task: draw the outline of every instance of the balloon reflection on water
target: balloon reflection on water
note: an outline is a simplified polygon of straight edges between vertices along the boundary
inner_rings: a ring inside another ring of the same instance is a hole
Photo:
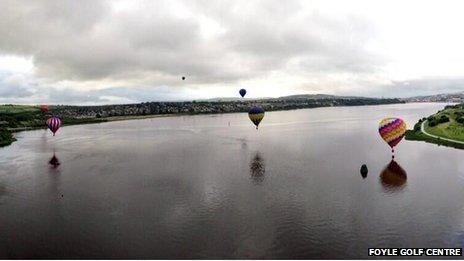
[[[265,168],[264,160],[260,154],[258,151],[252,159],[249,166],[250,168],[250,173],[251,177],[254,182],[259,183],[263,181],[264,180]]]
[[[52,167],[53,168],[55,169],[61,164],[58,158],[57,158],[55,153],[54,153],[52,158],[49,161],[49,163]]]
[[[392,160],[383,170],[380,174],[380,182],[385,191],[390,192],[397,192],[403,190],[405,186],[406,188],[407,174],[406,172],[396,161]]]

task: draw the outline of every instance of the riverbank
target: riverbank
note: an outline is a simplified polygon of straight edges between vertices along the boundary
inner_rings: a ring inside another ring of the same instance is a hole
[[[120,116],[116,116],[104,118],[96,118],[74,119],[63,119],[62,126],[82,125],[87,124],[95,124],[109,122],[119,121],[136,120],[154,118],[171,117],[178,116],[193,115],[191,114],[165,114],[161,115],[142,115]],[[45,128],[45,126],[43,125],[37,126],[26,126],[11,128],[4,129],[0,130],[0,147],[7,146],[16,141],[16,138],[14,138],[14,133],[23,131],[36,130]]]
[[[9,130],[4,129],[0,129],[0,147],[7,146],[14,142],[16,140],[13,135],[13,133]]]
[[[452,147],[460,149],[464,149],[464,104],[459,104],[457,105],[450,105],[439,111],[435,114],[428,117],[420,119],[414,126],[413,130],[408,130],[405,136],[406,140],[424,141],[429,143],[433,143],[438,145]]]

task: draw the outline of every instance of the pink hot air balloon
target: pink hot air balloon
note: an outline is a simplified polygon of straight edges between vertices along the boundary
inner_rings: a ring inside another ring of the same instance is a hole
[[[47,126],[52,132],[54,137],[56,132],[57,132],[61,125],[61,120],[57,117],[54,116],[50,118],[46,121]]]

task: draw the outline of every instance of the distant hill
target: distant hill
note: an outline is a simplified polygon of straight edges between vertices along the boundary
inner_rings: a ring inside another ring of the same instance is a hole
[[[369,100],[382,99],[380,98],[373,98],[358,96],[343,96],[324,94],[299,94],[295,95],[282,96],[276,98],[270,97],[249,98],[233,97],[221,97],[206,99],[194,100],[200,102],[229,102],[258,101],[273,101],[280,100],[278,101],[297,100],[301,101],[308,100],[323,100],[336,99],[353,100],[358,99]],[[451,93],[446,93],[431,95],[416,96],[412,97],[404,98],[397,98],[403,102],[447,102],[464,103],[464,90],[463,92]]]
[[[232,102],[236,101],[253,100],[260,100],[273,99],[269,97],[252,98],[230,97],[216,97],[218,98],[202,99],[196,100],[194,101],[203,102]]]
[[[325,99],[368,99],[370,98],[351,96],[342,96],[323,94],[297,94],[299,95],[295,95],[283,96],[275,99],[285,100],[302,99],[310,99],[314,100]]]

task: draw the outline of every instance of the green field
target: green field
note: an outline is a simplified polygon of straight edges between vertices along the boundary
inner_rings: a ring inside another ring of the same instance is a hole
[[[459,148],[464,148],[462,144],[442,140],[425,135],[421,130],[421,125],[425,120],[424,127],[425,132],[443,138],[464,142],[464,104],[447,106],[442,110],[438,111],[437,113],[426,118],[422,118],[415,125],[413,130],[409,130],[406,134],[406,140],[420,140],[437,144]]]
[[[430,126],[429,124],[425,124],[425,131],[429,133],[437,136],[444,137],[455,140],[464,141],[464,122],[460,123],[456,120],[464,115],[464,110],[462,107],[454,108],[445,109],[432,116],[436,119],[440,119],[444,116],[450,120],[447,122],[440,123],[434,126]]]
[[[43,126],[47,116],[43,114],[38,108],[33,106],[15,105],[0,105],[0,128],[12,129],[21,128],[34,128],[38,127]]]
[[[37,106],[21,105],[0,105],[0,114],[13,114],[18,113],[35,112],[39,112],[39,108]]]
[[[464,149],[464,145],[462,144],[446,141],[447,140],[438,139],[428,136],[419,131],[409,130],[407,130],[406,133],[405,138],[406,140],[419,141],[423,141],[429,143],[437,144],[439,146],[454,147],[452,148]]]

